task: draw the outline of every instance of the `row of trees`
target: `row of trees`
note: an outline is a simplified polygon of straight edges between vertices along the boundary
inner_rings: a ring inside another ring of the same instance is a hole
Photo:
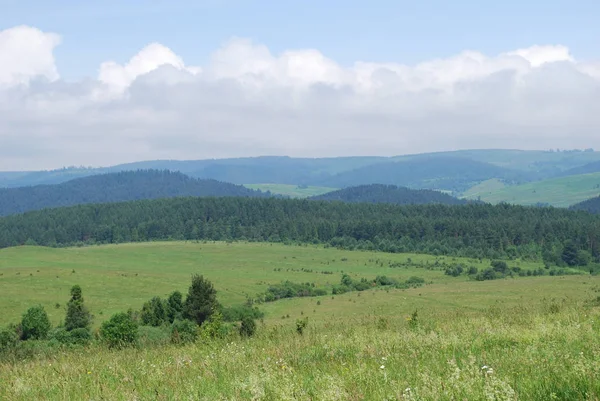
[[[116,314],[102,324],[96,335],[97,340],[106,344],[110,347],[122,347],[135,344],[138,339],[140,326],[160,327],[164,331],[168,331],[172,342],[179,343],[195,341],[201,335],[212,337],[223,337],[229,334],[233,326],[224,324],[221,305],[217,302],[215,286],[202,276],[194,275],[186,297],[176,290],[165,301],[158,297],[154,297],[142,307],[141,311],[130,310]],[[85,305],[81,288],[76,285],[71,288],[71,297],[67,304],[65,321],[53,329],[46,310],[40,305],[29,308],[22,316],[21,322],[0,330],[0,356],[7,352],[18,350],[20,342],[34,340],[49,340],[51,344],[74,345],[86,345],[95,339],[91,331],[92,316]],[[238,331],[243,336],[252,336],[256,329],[253,313],[246,313],[241,316]]]
[[[412,252],[494,259],[519,257],[539,260],[544,256],[561,255],[567,242],[596,260],[600,255],[600,217],[564,209],[474,204],[454,206],[440,205],[419,205],[401,206],[385,204],[357,204],[285,199],[218,198],[178,198],[96,205],[88,205],[32,212],[0,219],[0,247],[28,244],[51,246],[64,246],[160,240],[235,240],[320,243],[347,249],[363,249],[390,252]]]

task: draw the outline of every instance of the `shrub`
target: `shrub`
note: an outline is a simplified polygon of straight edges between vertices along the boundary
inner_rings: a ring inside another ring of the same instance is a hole
[[[22,335],[24,340],[33,339],[45,339],[51,327],[50,321],[46,312],[42,306],[38,305],[28,309],[23,315],[21,323]]]
[[[192,284],[189,288],[188,293],[183,306],[183,317],[193,321],[200,325],[210,317],[217,308],[216,291],[210,281],[204,279],[203,276],[193,275],[192,278]]]
[[[239,332],[242,337],[249,337],[253,336],[256,330],[256,325],[255,320],[248,316],[245,316],[241,322],[240,329],[239,327]]]
[[[86,345],[90,343],[92,339],[92,335],[88,328],[76,328],[70,331],[63,327],[60,327],[53,330],[49,333],[48,337],[51,341],[55,341],[61,344],[66,345]]]
[[[220,312],[216,312],[206,321],[205,321],[201,327],[201,333],[202,337],[207,338],[224,338],[230,332],[227,326],[223,324],[223,316]]]
[[[178,344],[181,344],[195,342],[198,336],[198,327],[196,323],[190,320],[185,319],[183,320],[178,320],[174,321],[171,327],[171,342]]]
[[[308,317],[303,318],[305,319],[297,319],[296,322],[296,330],[298,334],[302,335],[308,323]]]
[[[0,353],[11,349],[17,346],[19,339],[16,328],[12,326],[9,326],[0,330]]]
[[[66,330],[83,329],[87,329],[91,324],[91,315],[84,304],[81,287],[76,285],[71,288],[71,298],[67,305],[67,312],[65,320],[65,326]]]
[[[166,327],[140,326],[138,329],[138,343],[140,347],[154,347],[168,345],[171,341],[171,332],[170,327]]]
[[[126,313],[118,313],[114,315],[107,321],[102,324],[100,331],[100,335],[104,342],[111,348],[120,348],[133,345],[135,344],[138,338],[138,328],[130,315]]]

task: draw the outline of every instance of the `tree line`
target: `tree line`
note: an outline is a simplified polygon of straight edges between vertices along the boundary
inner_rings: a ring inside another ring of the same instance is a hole
[[[180,198],[136,201],[112,204],[88,205],[38,211],[0,218],[0,248],[20,245],[67,246],[162,240],[270,241],[275,242],[324,244],[345,249],[377,250],[387,252],[410,252],[495,259],[519,257],[532,260],[565,261],[562,255],[566,245],[585,254],[567,259],[570,264],[580,260],[599,259],[600,216],[562,209],[501,205],[473,204],[455,206],[443,205],[423,205],[357,204],[303,200],[263,198]]]

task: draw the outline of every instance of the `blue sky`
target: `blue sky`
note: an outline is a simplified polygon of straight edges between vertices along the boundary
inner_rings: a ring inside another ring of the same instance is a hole
[[[600,29],[600,1],[582,0],[515,1],[367,1],[131,0],[0,0],[0,170],[26,170],[74,165],[99,166],[150,159],[190,159],[274,155],[310,157],[401,154],[475,148],[549,149],[600,148]]]
[[[164,1],[158,0],[52,0],[0,0],[3,9],[0,15],[0,29],[25,24],[62,35],[62,43],[55,51],[59,71],[64,78],[75,78],[95,74],[100,63],[107,60],[124,62],[148,43],[156,41],[169,47],[191,64],[204,64],[209,54],[229,37],[236,36],[251,38],[266,45],[275,53],[288,49],[314,48],[342,64],[349,64],[359,60],[383,62],[392,61],[411,64],[424,60],[451,56],[463,50],[476,50],[490,55],[538,44],[564,44],[579,59],[595,58],[600,38],[600,2],[589,0],[507,1],[445,0],[407,1],[377,0],[368,1],[342,0],[317,1],[183,0]]]

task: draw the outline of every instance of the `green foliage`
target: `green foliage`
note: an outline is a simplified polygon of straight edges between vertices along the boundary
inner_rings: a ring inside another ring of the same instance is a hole
[[[92,316],[84,304],[81,287],[76,285],[71,288],[71,298],[67,304],[67,311],[65,321],[65,329],[69,331],[77,329],[87,329],[91,326]]]
[[[551,208],[529,208],[506,205],[417,205],[401,206],[381,204],[326,202],[286,199],[214,198],[178,198],[133,202],[122,204],[89,205],[60,209],[51,209],[0,219],[0,248],[21,244],[31,238],[41,245],[60,246],[77,244],[84,237],[87,243],[110,243],[159,240],[239,240],[264,241],[275,240],[287,242],[320,243],[346,250],[376,250],[394,253],[410,252],[492,259],[515,258],[539,259],[547,243],[560,248],[568,240],[573,241],[578,250],[588,250],[594,259],[600,256],[600,248],[594,245],[600,243],[600,216]]]
[[[264,295],[264,301],[270,302],[285,298],[304,297],[327,295],[327,291],[321,288],[317,288],[314,283],[295,283],[288,280],[283,283],[269,286],[266,293]]]
[[[229,330],[227,326],[223,323],[223,315],[218,311],[210,315],[209,319],[204,322],[201,327],[201,333],[202,337],[206,339],[213,338],[225,338],[229,334]]]
[[[308,317],[304,317],[306,318],[296,320],[296,332],[301,335],[303,335],[304,331],[306,328],[308,324]]]
[[[75,328],[68,330],[64,327],[59,327],[50,331],[48,337],[50,341],[55,341],[61,344],[66,345],[81,345],[79,346],[88,345],[92,340],[92,335],[91,331],[87,328]]]
[[[12,326],[10,326],[0,329],[0,353],[5,352],[16,347],[19,341],[19,336],[17,332],[16,327]]]
[[[254,335],[256,330],[256,324],[254,320],[249,316],[245,316],[242,320],[239,328],[239,332],[242,337],[250,337]]]
[[[171,343],[171,327],[165,326],[158,327],[148,326],[139,326],[138,329],[138,343],[140,348],[158,347],[167,345]]]
[[[140,313],[140,319],[143,325],[158,327],[166,323],[169,319],[168,312],[169,303],[164,301],[159,297],[155,296],[149,302],[145,302]]]
[[[167,301],[168,307],[167,312],[169,323],[173,323],[176,320],[181,320],[183,312],[183,297],[182,293],[178,291],[174,291],[174,292],[170,294]]]
[[[188,343],[195,342],[198,337],[198,325],[194,322],[190,320],[185,319],[183,320],[178,320],[174,321],[171,327],[171,341],[176,344],[183,344]]]
[[[45,309],[40,305],[29,308],[24,314],[22,315],[21,325],[22,335],[24,340],[33,339],[44,339],[46,338],[51,327],[51,324]]]
[[[138,327],[131,317],[128,313],[118,313],[114,315],[107,321],[102,324],[100,330],[100,338],[111,348],[121,348],[134,345],[138,338]]]
[[[205,321],[216,311],[218,306],[216,298],[216,291],[214,288],[212,283],[200,275],[192,275],[192,283],[189,288],[188,293],[183,306],[183,317],[193,321],[200,326]]]

